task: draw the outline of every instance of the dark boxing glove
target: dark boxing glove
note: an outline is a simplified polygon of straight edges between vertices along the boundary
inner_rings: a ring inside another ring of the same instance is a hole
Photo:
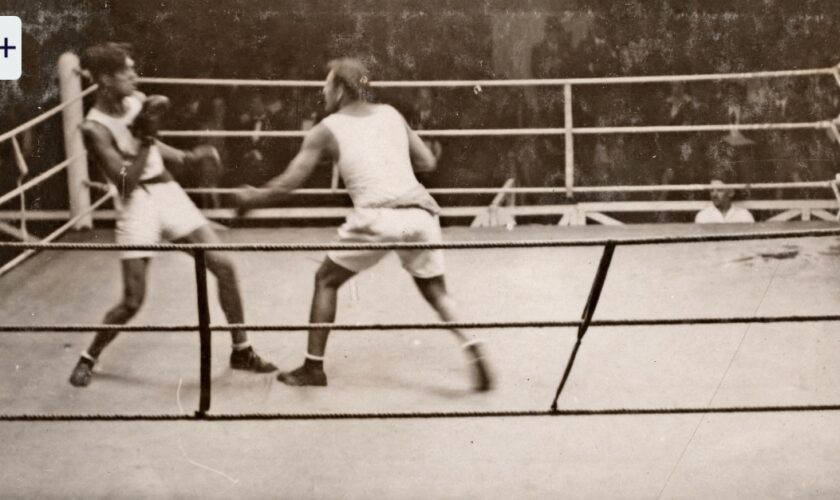
[[[150,95],[144,100],[141,110],[135,118],[132,127],[132,133],[137,137],[145,141],[150,141],[156,137],[163,124],[166,113],[170,106],[170,101],[166,96],[160,95]]]

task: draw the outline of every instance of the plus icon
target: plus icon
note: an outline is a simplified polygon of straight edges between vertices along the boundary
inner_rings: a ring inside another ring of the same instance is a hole
[[[10,49],[11,50],[18,48],[16,46],[10,45],[9,44],[8,38],[4,37],[4,43],[1,47],[0,45],[0,50],[4,50],[4,58],[8,58],[9,57],[8,53]]]

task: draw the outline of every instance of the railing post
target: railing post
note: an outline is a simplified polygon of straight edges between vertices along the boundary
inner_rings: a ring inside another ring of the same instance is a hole
[[[205,250],[199,249],[194,252],[195,269],[197,288],[200,350],[200,395],[199,408],[196,412],[196,417],[204,417],[210,408],[211,392],[211,340],[210,319],[206,274]]]
[[[340,173],[337,163],[333,165],[331,177],[330,188],[334,191],[339,188]]]
[[[565,186],[567,190],[566,196],[569,198],[573,197],[574,177],[574,146],[573,135],[572,94],[572,84],[564,84],[564,121],[565,133],[564,137],[565,163]]]
[[[75,54],[67,52],[61,55],[58,62],[58,69],[61,101],[65,102],[74,99],[78,100],[62,110],[64,143],[66,157],[72,157],[78,155],[77,159],[69,164],[67,168],[68,197],[69,201],[70,217],[72,218],[86,211],[90,206],[90,195],[85,183],[88,181],[88,168],[86,156],[82,154],[85,150],[81,135],[80,126],[84,118],[82,100],[78,98],[82,91],[79,70],[79,59]],[[81,218],[74,226],[74,229],[92,228],[93,223],[92,214]]]
[[[17,188],[20,189],[25,179],[29,172],[28,166],[16,136],[12,136],[11,140],[15,158],[19,171],[19,175],[17,181]],[[29,239],[29,235],[27,230],[26,191],[21,189],[20,196],[20,230],[25,241]]]

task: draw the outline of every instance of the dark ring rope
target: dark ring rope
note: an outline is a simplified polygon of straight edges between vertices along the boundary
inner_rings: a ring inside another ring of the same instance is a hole
[[[180,251],[197,250],[220,251],[318,251],[341,250],[462,249],[521,248],[549,247],[548,248],[614,245],[638,245],[757,240],[810,237],[840,236],[840,228],[791,231],[774,231],[759,233],[736,233],[713,235],[667,236],[640,238],[605,239],[531,240],[499,241],[484,241],[474,242],[468,241],[433,243],[345,243],[311,244],[169,244],[143,245],[120,245],[107,243],[48,243],[0,242],[0,248],[36,249],[47,250],[97,250],[112,251],[121,250],[144,251]]]
[[[584,309],[581,318],[581,323],[578,329],[576,342],[573,347],[550,407],[554,411],[558,409],[558,400],[569,377],[578,352],[582,344],[582,340],[590,325],[599,301],[599,300],[614,253],[616,246],[609,242],[604,248]]]
[[[567,321],[515,321],[493,322],[456,322],[402,323],[380,323],[358,324],[324,323],[274,325],[254,324],[209,325],[211,331],[228,331],[238,329],[253,331],[305,331],[311,329],[323,329],[353,331],[366,330],[434,330],[455,328],[460,329],[556,328],[580,327],[584,320],[569,320]],[[840,321],[840,314],[826,314],[824,315],[802,315],[668,319],[618,319],[592,320],[588,325],[599,327],[685,325],[802,322]],[[78,332],[105,331],[146,332],[158,333],[193,331],[199,330],[197,325],[92,325],[0,325],[0,333],[43,332]]]
[[[677,415],[700,414],[768,413],[797,412],[829,412],[840,411],[840,404],[820,405],[701,407],[649,408],[581,409],[504,411],[400,412],[320,413],[252,413],[230,414],[130,414],[36,414],[0,415],[0,421],[12,422],[53,421],[192,421],[196,420],[219,421],[258,420],[334,420],[421,419],[506,417],[564,417],[587,416]]]
[[[573,357],[568,363],[550,411],[546,412],[442,412],[420,413],[299,414],[295,415],[269,414],[209,415],[209,380],[205,381],[204,372],[209,370],[209,335],[211,328],[208,318],[200,318],[202,334],[202,366],[201,405],[195,416],[175,415],[16,415],[0,416],[1,421],[30,420],[179,420],[194,419],[219,420],[284,418],[288,419],[395,418],[423,418],[501,416],[543,416],[576,415],[708,413],[764,412],[775,411],[829,411],[840,410],[840,405],[701,408],[588,410],[557,410],[557,401],[573,362]],[[389,249],[410,248],[422,249],[445,248],[511,248],[516,247],[606,245],[605,256],[618,244],[650,244],[701,241],[722,241],[840,235],[840,229],[681,237],[644,238],[615,240],[530,241],[504,242],[470,242],[439,244],[431,244],[301,245],[209,245],[205,244],[171,245],[145,245],[9,243],[0,243],[0,247],[47,249],[92,250],[144,249],[155,250],[194,250],[196,255],[196,271],[199,290],[205,273],[204,252],[210,250],[266,250]],[[579,326],[578,344],[589,325],[596,323],[591,320],[597,305],[597,293],[606,278],[608,263],[604,267],[603,259],[582,319],[566,326]],[[669,320],[643,323],[644,320],[616,320],[604,325],[668,324]],[[693,320],[677,319],[670,324],[691,324]],[[709,318],[705,323],[727,322],[725,318]],[[781,317],[763,318],[766,322],[783,321]],[[108,328],[126,330],[124,325],[108,325]],[[793,321],[811,321],[812,317],[799,317]],[[739,322],[752,321],[756,319],[738,318]],[[454,323],[444,323],[443,327],[456,327]],[[199,308],[207,300],[199,297]],[[425,328],[442,328],[440,323]],[[352,329],[359,329],[361,325],[352,325]],[[473,326],[488,328],[487,324]],[[180,331],[185,327],[174,327]]]

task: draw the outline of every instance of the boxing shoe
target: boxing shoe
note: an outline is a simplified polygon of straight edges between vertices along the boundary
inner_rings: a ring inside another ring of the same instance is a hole
[[[487,366],[484,361],[478,342],[469,342],[463,346],[469,362],[472,367],[473,389],[477,392],[484,392],[493,389],[494,384],[493,379]]]
[[[70,384],[76,387],[85,387],[89,385],[91,381],[94,362],[83,357],[79,359],[79,360],[73,370],[69,379]]]
[[[322,369],[312,368],[308,368],[304,365],[290,372],[282,372],[277,376],[277,380],[289,386],[327,386],[327,378],[325,373]]]
[[[247,348],[239,350],[233,350],[230,357],[230,368],[238,370],[249,371],[257,373],[269,373],[277,370],[277,367],[273,364],[264,360],[255,352],[250,345]]]

